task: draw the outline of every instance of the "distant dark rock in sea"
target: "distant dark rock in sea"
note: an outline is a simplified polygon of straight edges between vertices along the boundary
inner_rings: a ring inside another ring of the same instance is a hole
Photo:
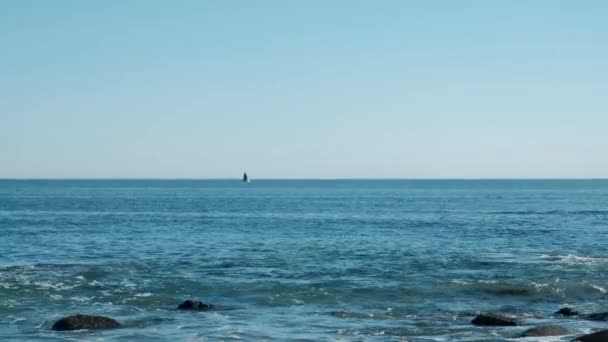
[[[608,341],[608,330],[604,330],[602,331],[601,331],[590,334],[583,335],[576,338],[570,341],[573,342],[577,341],[580,342],[604,342]]]
[[[529,296],[533,294],[533,292],[529,289],[525,288],[509,287],[499,287],[497,288],[490,288],[486,289],[486,293],[487,292],[494,295],[501,296]]]
[[[602,312],[598,313],[594,313],[582,315],[583,318],[588,320],[599,321],[608,321],[608,312]]]
[[[570,316],[574,316],[579,314],[578,312],[569,307],[564,307],[562,308],[553,314],[557,315]]]
[[[117,328],[121,326],[116,320],[106,317],[101,316],[85,315],[78,314],[76,315],[70,316],[59,319],[52,327],[53,330],[62,331],[72,330],[93,329],[106,329]]]
[[[491,313],[481,313],[470,322],[475,325],[492,326],[513,326],[517,325],[517,321],[512,317],[501,314]]]
[[[530,337],[551,336],[555,336],[566,335],[572,332],[566,328],[559,326],[540,326],[538,327],[531,328],[521,333],[520,337]]]
[[[211,304],[207,304],[200,301],[188,300],[187,300],[177,306],[177,309],[182,310],[186,310],[203,311],[210,310],[214,309],[214,305]]]

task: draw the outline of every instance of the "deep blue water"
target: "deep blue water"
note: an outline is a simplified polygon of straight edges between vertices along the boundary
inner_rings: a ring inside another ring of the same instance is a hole
[[[570,327],[574,334],[554,339],[567,341],[574,335],[602,327],[608,327],[608,323],[552,317],[552,313],[565,304],[575,305],[582,312],[608,311],[608,180],[441,180],[276,180],[260,180],[247,184],[229,180],[0,180],[0,340],[60,341],[65,340],[150,341],[257,340],[362,341],[496,341],[512,338],[527,327],[548,323]],[[76,313],[109,315],[124,324],[125,328],[105,331],[54,332],[49,329],[57,318]],[[519,316],[523,326],[503,328],[474,327],[468,322],[480,311],[503,311]],[[216,311],[195,313],[175,311],[177,304],[191,297],[218,305]]]

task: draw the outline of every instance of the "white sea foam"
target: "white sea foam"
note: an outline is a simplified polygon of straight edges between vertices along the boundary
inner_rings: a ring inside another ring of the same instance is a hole
[[[87,302],[92,300],[95,299],[95,296],[85,297],[87,296],[74,296],[76,297],[71,297],[72,300],[80,302]]]
[[[148,292],[144,292],[146,293],[141,293],[135,294],[135,297],[148,297],[152,296],[152,293]]]
[[[583,264],[587,265],[594,264],[608,263],[608,257],[596,257],[580,256],[572,254],[565,255],[541,255],[541,259],[561,264],[575,265],[579,265]]]
[[[25,318],[20,317],[16,318],[9,322],[9,324],[14,324],[22,321],[26,321],[26,318]]]
[[[68,290],[73,288],[77,286],[74,285],[70,286],[65,284],[61,282],[57,283],[55,283],[48,281],[35,281],[31,284],[38,286],[39,289],[51,289],[59,291]]]
[[[5,289],[16,289],[17,287],[8,283],[2,282],[0,282],[0,287],[1,287]]]
[[[126,279],[125,279],[119,284],[122,285],[124,287],[132,289],[137,287],[137,284],[134,283]]]
[[[550,283],[545,283],[531,282],[531,284],[536,290],[540,290],[549,286],[550,286]]]
[[[593,284],[589,284],[591,287],[599,291],[603,294],[606,294],[607,292],[606,288],[602,287],[598,285]]]

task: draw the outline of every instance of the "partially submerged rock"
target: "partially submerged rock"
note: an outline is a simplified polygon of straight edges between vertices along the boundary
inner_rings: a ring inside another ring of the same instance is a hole
[[[70,316],[62,318],[55,322],[52,328],[53,330],[62,331],[72,330],[93,329],[107,329],[116,328],[120,327],[120,323],[113,319],[107,317],[90,315],[84,315],[78,314],[76,315]]]
[[[177,306],[177,309],[181,310],[185,310],[204,311],[214,309],[214,305],[201,302],[202,301],[187,300]]]
[[[569,316],[574,316],[579,314],[578,312],[569,307],[565,307],[561,308],[554,314],[558,315]]]
[[[572,332],[566,328],[559,326],[538,326],[524,331],[519,337],[530,337],[551,336],[569,335]]]
[[[594,313],[588,314],[582,316],[584,319],[596,321],[608,321],[608,312],[602,312],[598,313]]]
[[[501,314],[493,313],[481,313],[470,322],[475,325],[490,326],[513,326],[517,325],[517,320],[513,317]]]
[[[576,338],[571,341],[572,342],[576,341],[581,342],[604,342],[608,341],[608,330],[605,330],[601,331],[590,334],[583,335]]]
[[[501,296],[529,296],[533,294],[533,292],[529,289],[525,288],[511,287],[498,287],[496,288],[490,288],[486,289],[486,293],[487,292],[494,295]]]

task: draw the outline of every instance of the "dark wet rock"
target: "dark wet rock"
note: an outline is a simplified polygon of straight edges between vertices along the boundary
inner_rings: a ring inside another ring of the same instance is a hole
[[[519,337],[530,337],[551,336],[569,335],[572,332],[566,328],[559,326],[538,326],[540,327],[535,327],[524,331]]]
[[[587,314],[582,316],[584,319],[596,321],[608,321],[608,312],[603,312],[599,313],[595,313]]]
[[[581,342],[607,342],[608,340],[608,330],[604,330],[598,332],[581,336],[578,337],[572,340],[572,342],[576,341]]]
[[[515,318],[501,314],[491,313],[481,313],[470,322],[475,325],[492,326],[513,326],[517,325]]]
[[[210,304],[207,304],[200,301],[188,300],[186,300],[177,307],[177,309],[182,310],[188,310],[203,311],[210,310],[214,309],[214,305]]]
[[[558,315],[569,316],[574,316],[579,314],[578,312],[569,307],[565,307],[561,308],[554,314]]]
[[[494,295],[501,296],[529,296],[533,294],[534,293],[530,290],[525,288],[507,287],[500,287],[496,288],[490,288],[486,289],[486,293],[487,292]]]
[[[75,315],[62,318],[55,323],[52,328],[53,330],[62,331],[71,330],[94,329],[106,329],[117,328],[121,326],[116,320],[106,317],[100,316],[84,315],[79,314]]]

